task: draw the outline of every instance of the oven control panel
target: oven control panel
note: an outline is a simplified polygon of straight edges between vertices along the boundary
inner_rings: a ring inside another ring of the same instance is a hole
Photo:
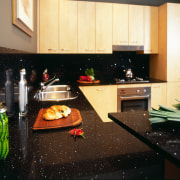
[[[137,95],[150,94],[151,92],[151,87],[133,87],[131,88],[118,88],[117,90],[117,94],[120,95]]]

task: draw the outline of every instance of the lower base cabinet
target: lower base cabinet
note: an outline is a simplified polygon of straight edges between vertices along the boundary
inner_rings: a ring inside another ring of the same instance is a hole
[[[168,82],[167,85],[167,106],[172,107],[174,107],[171,105],[179,103],[176,101],[176,99],[180,100],[180,82]]]
[[[151,84],[151,107],[154,108],[158,109],[159,108],[159,104],[163,105],[167,105],[166,96],[166,83],[153,83],[155,84]]]
[[[176,83],[172,84],[162,83],[149,83],[147,84],[143,84],[115,85],[95,86],[81,86],[79,87],[87,99],[100,117],[104,122],[108,122],[111,121],[108,117],[108,113],[111,112],[117,112],[117,88],[140,87],[151,87],[151,107],[154,108],[158,109],[159,108],[159,104],[171,106],[173,104],[175,104],[175,98],[180,99],[180,95],[178,98],[178,94],[180,91],[180,82],[179,85]]]
[[[104,122],[108,122],[112,121],[108,118],[108,113],[111,112],[117,112],[117,86],[115,85],[109,86],[109,85],[107,86],[81,86],[79,87],[90,103],[102,120]]]

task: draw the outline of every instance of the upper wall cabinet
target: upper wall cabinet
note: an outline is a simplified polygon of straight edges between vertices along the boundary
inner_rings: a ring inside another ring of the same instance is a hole
[[[39,32],[38,37],[39,41],[39,48],[38,52],[43,53],[57,53],[58,51],[58,20],[59,16],[58,15],[58,6],[59,0],[53,0],[53,4],[51,0],[39,0]]]
[[[66,53],[64,54],[73,53],[99,53],[97,54],[106,53],[112,53],[112,3],[91,1],[56,0],[52,2],[53,1],[47,0],[39,0],[39,48],[38,52],[43,53]]]
[[[180,65],[179,61],[180,53],[179,46],[180,48],[180,35],[179,31],[180,27],[180,4],[172,3],[166,3],[159,7],[159,36],[158,34],[159,39],[158,42],[159,46],[158,51],[158,55],[156,56],[152,56],[150,60],[150,77],[162,80],[174,82],[180,82]]]
[[[167,6],[167,75],[168,81],[176,81],[180,82],[180,4],[168,3]]]
[[[143,45],[144,42],[143,37],[143,33],[144,29],[143,24],[144,23],[143,18],[143,6],[135,5],[131,5],[114,3],[113,6],[113,45]]]
[[[142,45],[144,44],[143,33],[144,30],[143,25],[143,6],[135,5],[129,5],[129,45]]]
[[[128,8],[129,8],[127,4],[118,4],[114,3],[113,6],[113,45],[128,45],[128,27],[129,29],[128,21],[129,17]]]
[[[158,53],[158,7],[148,6],[144,6],[144,53],[150,54],[154,54]]]
[[[72,0],[39,0],[39,14],[38,53],[63,53],[67,54],[82,53],[88,53],[107,54],[112,53],[112,45],[123,45],[140,46],[144,45],[145,49],[144,53],[157,53],[157,21],[157,8],[134,5],[122,4],[107,2],[99,2],[95,0],[90,1]]]
[[[77,41],[77,26],[78,22],[77,15],[78,5],[78,1],[64,0],[60,0],[59,3],[59,42],[59,52],[62,53],[76,53],[78,52]]]
[[[78,52],[81,53],[94,53],[96,52],[95,41],[96,36],[95,33],[96,32],[95,27],[95,19],[96,21],[95,12],[95,1],[91,0],[93,1],[78,1]]]
[[[96,53],[112,53],[112,3],[100,2],[96,2]]]

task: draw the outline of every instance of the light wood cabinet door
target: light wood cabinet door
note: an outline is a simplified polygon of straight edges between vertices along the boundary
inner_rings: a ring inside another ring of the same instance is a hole
[[[144,6],[144,53],[150,54],[154,54],[158,53],[158,7],[148,6]]]
[[[167,73],[168,77],[167,78],[168,81],[180,81],[180,4],[168,3],[167,8],[168,6],[167,13],[168,11],[167,21],[168,25],[167,26],[167,51],[167,60],[168,58],[167,65],[167,69],[168,67]]]
[[[103,53],[112,53],[112,3],[100,2],[96,2],[96,53],[100,54]]]
[[[58,5],[59,1],[58,0],[54,0],[52,4],[52,1],[50,0],[39,0],[38,3],[39,1],[38,7],[39,5],[39,31],[38,35],[39,39],[39,53],[57,53],[58,49]]]
[[[144,45],[143,26],[143,6],[137,5],[129,5],[129,45]]]
[[[179,103],[174,99],[176,99],[180,100],[180,82],[168,82],[167,85],[167,106],[172,107],[174,107],[171,105]]]
[[[77,20],[77,11],[78,1],[66,0],[60,0],[59,7],[59,46],[59,52],[67,54],[68,53],[76,53],[78,52],[77,45],[77,27],[78,29]]]
[[[81,86],[80,88],[83,93],[86,97],[90,103],[102,120],[102,121],[106,122],[111,121],[108,117],[108,113],[111,112],[117,112],[117,86],[115,85],[113,86]]]
[[[128,33],[129,23],[128,25],[129,17],[129,9],[127,4],[123,4],[113,3],[113,45],[128,45]]]
[[[151,85],[151,107],[154,108],[158,109],[160,104],[163,105],[167,105],[167,97],[166,92],[167,94],[166,89],[166,83],[155,83]]]
[[[95,1],[78,1],[78,52],[81,53],[86,53],[90,54],[91,53],[95,53],[95,31]]]
[[[180,4],[176,3],[166,3],[159,7],[159,38],[159,43],[158,56],[151,56],[150,63],[150,77],[152,78],[164,80],[170,82],[176,82],[180,81],[180,65],[179,61],[180,53],[179,46],[180,48],[180,35],[179,31],[180,27]]]

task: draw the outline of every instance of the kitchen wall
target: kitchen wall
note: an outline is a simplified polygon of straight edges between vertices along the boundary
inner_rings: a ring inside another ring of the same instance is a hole
[[[19,79],[19,70],[26,67],[28,80],[32,70],[36,70],[38,79],[37,78],[37,83],[41,82],[42,73],[46,67],[48,71],[52,78],[55,74],[61,78],[61,82],[65,82],[69,81],[73,82],[77,80],[80,75],[84,75],[85,69],[93,67],[95,71],[96,77],[102,81],[110,81],[112,82],[114,78],[123,78],[124,74],[123,70],[131,67],[134,73],[134,76],[142,77],[148,80],[149,76],[149,55],[137,54],[134,52],[115,52],[112,54],[105,55],[99,54],[94,54],[90,55],[86,54],[60,54],[62,55],[56,54],[0,54],[0,87],[4,87],[5,77],[5,70],[9,68],[13,68],[15,75],[15,80],[18,81]]]
[[[2,47],[14,49],[22,51],[34,53],[37,52],[37,9],[37,2],[38,1],[34,0],[34,28],[33,37],[31,37],[26,34],[21,30],[19,28],[12,24],[12,1],[10,0],[0,0],[0,47]]]

